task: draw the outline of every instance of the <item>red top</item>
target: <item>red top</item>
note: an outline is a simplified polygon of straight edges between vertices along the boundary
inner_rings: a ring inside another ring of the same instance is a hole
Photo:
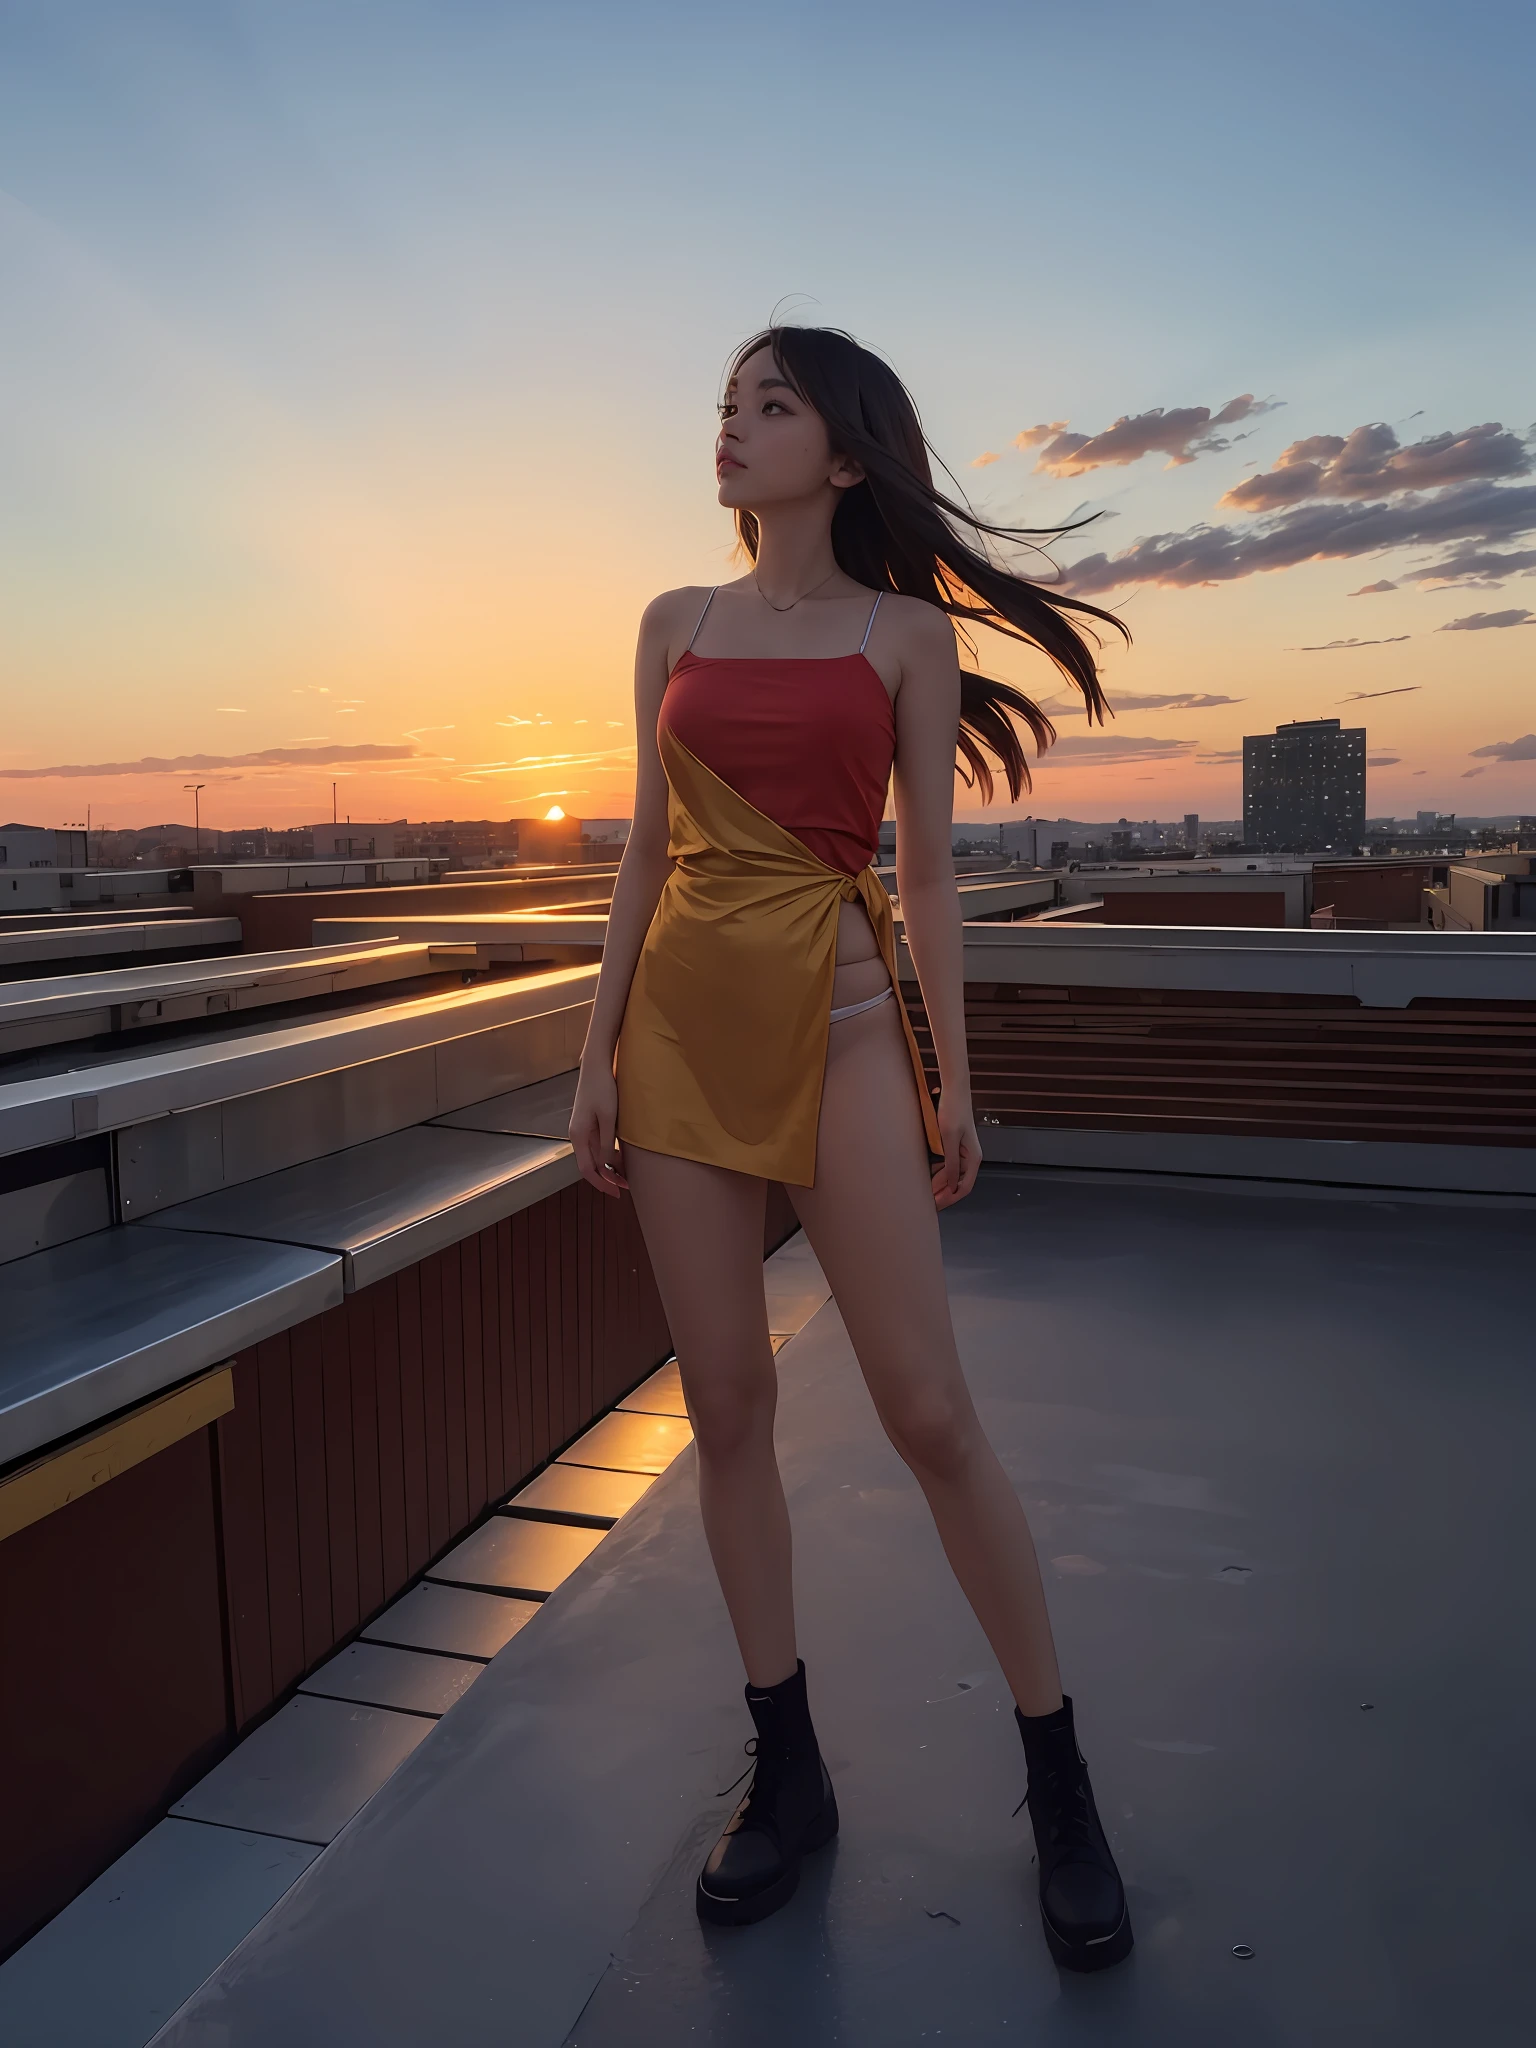
[[[829,867],[852,876],[875,860],[895,748],[895,711],[880,677],[862,653],[827,658],[701,657],[688,650],[671,673],[658,722],[742,798],[796,838]]]

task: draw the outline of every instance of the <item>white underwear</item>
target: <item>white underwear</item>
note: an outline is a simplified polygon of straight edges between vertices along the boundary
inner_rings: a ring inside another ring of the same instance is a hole
[[[872,998],[850,1005],[831,1009],[828,1020],[833,1023],[844,1020],[876,1007],[892,997],[894,993],[892,986],[888,984],[883,990]]]

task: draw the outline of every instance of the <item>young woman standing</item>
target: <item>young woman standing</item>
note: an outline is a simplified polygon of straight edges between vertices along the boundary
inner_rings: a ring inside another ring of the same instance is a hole
[[[830,1284],[884,1428],[926,1494],[945,1552],[1011,1686],[1026,1756],[1044,1932],[1060,1965],[1094,1970],[1130,1952],[1131,1922],[1064,1699],[1036,1556],[1023,1510],[980,1426],[962,1373],[948,1308],[935,1213],[969,1194],[982,1159],[972,1112],[963,1012],[961,925],[950,847],[957,741],[965,775],[991,796],[990,751],[1016,797],[1028,775],[1013,716],[1048,745],[1052,726],[1019,692],[959,669],[955,630],[977,622],[1042,649],[1102,717],[1094,658],[1069,614],[1114,619],[1009,572],[987,551],[988,538],[1019,539],[935,491],[917,412],[890,367],[840,332],[788,326],[764,332],[739,351],[727,387],[716,453],[719,502],[732,509],[751,571],[730,585],[665,593],[643,615],[636,664],[638,786],[569,1130],[584,1177],[606,1194],[632,1191],[668,1318],[696,1440],[702,1522],[744,1663],[756,1738],[753,1783],[698,1877],[697,1908],[706,1921],[743,1924],[767,1916],[795,1891],[801,1858],[837,1833],[837,1806],[811,1723],[792,1610],[790,1525],[773,1446],[776,1381],[761,1274],[766,1182],[784,1182]],[[937,1056],[941,1086],[935,1107],[899,996],[890,899],[869,868],[894,767],[899,902]]]

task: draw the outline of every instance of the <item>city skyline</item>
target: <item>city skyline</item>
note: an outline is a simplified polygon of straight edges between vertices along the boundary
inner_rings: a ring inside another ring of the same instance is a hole
[[[983,514],[1037,527],[1092,520],[1054,552],[1070,588],[1122,612],[1136,642],[1105,649],[1112,725],[1090,732],[1043,660],[983,638],[984,665],[1046,702],[1062,734],[1022,801],[986,816],[1240,815],[1242,739],[1291,720],[1336,716],[1369,729],[1367,815],[1536,813],[1536,472],[1528,219],[1527,16],[1499,5],[1452,24],[1421,6],[1296,7],[1281,26],[1200,8],[952,9],[940,44],[912,6],[782,9],[769,33],[728,32],[696,6],[499,13],[459,1],[391,9],[360,43],[345,9],[232,6],[12,16],[0,31],[0,257],[14,314],[5,337],[2,813],[46,826],[92,815],[107,829],[174,818],[195,776],[209,828],[295,825],[341,811],[377,819],[628,813],[635,753],[628,673],[636,615],[656,589],[735,574],[709,472],[717,378],[731,346],[771,312],[847,326],[889,357],[914,390],[936,448]],[[700,175],[726,108],[729,170]]]

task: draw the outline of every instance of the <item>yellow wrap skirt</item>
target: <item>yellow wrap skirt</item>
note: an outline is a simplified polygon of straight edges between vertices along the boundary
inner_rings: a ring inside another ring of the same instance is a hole
[[[909,1051],[930,1151],[943,1151],[921,1058],[898,988],[894,925],[889,897],[871,867],[852,877],[822,863],[801,841],[753,807],[663,727],[658,737],[669,785],[669,852],[674,863],[648,931],[629,994],[617,1051],[618,1135],[635,1146],[800,1186],[814,1185],[840,908],[844,901],[863,901],[889,973]]]

